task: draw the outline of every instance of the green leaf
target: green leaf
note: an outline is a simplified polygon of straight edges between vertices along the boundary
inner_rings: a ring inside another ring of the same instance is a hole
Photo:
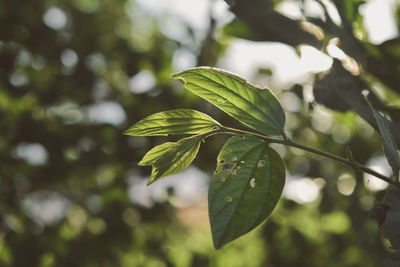
[[[237,136],[229,139],[220,152],[218,158],[218,165],[210,183],[208,196],[209,208],[209,214],[214,244],[216,248],[220,248],[229,242],[245,234],[253,229],[266,219],[276,205],[281,195],[285,181],[285,166],[280,156],[264,142],[258,138],[250,136]]]
[[[173,75],[174,78],[182,79],[185,83],[186,89],[210,102],[234,118],[246,125],[260,132],[272,135],[281,135],[285,124],[285,114],[279,102],[269,89],[261,89],[251,84],[244,79],[228,72],[219,69],[207,67],[198,67],[181,72]]]
[[[198,111],[187,109],[177,109],[179,110],[174,110],[157,113],[150,116],[138,122],[124,132],[123,134],[135,136],[153,136],[173,134],[196,134],[208,132],[216,127],[222,126],[219,123],[207,115]]]
[[[138,165],[145,166],[149,165],[153,166],[151,176],[148,182],[148,186],[149,185],[154,182],[163,177],[175,174],[187,168],[191,164],[195,157],[198,151],[200,146],[200,142],[207,137],[215,133],[215,130],[204,134],[193,136],[179,140],[178,142],[168,142],[161,145],[155,147],[148,152],[138,164]]]
[[[244,22],[243,21],[238,19],[234,19],[234,20],[224,26],[223,29],[224,34],[233,36],[238,38],[250,40],[255,41],[259,41],[257,38],[257,34],[253,33],[251,28]]]
[[[377,111],[375,109],[372,105],[368,100],[367,97],[365,97],[373,114],[378,126],[380,133],[382,137],[383,149],[385,155],[393,171],[394,178],[395,177],[397,181],[399,177],[400,163],[400,159],[397,150],[398,150],[397,145],[390,129],[390,123],[388,119],[384,115]]]

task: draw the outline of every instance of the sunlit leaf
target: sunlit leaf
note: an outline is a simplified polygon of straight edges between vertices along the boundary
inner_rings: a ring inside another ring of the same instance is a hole
[[[229,139],[219,153],[217,169],[213,176],[210,184],[208,196],[210,221],[215,248],[219,248],[231,241],[247,233],[265,220],[275,207],[281,195],[285,180],[285,167],[283,161],[277,153],[265,143],[256,137],[246,136],[243,137],[237,136]]]
[[[400,159],[397,150],[398,150],[397,145],[390,129],[390,124],[387,118],[383,115],[377,111],[375,109],[369,101],[367,100],[368,103],[376,121],[381,135],[382,136],[383,150],[388,161],[393,171],[393,175],[398,179],[399,175],[400,165]]]
[[[124,132],[125,135],[140,136],[151,136],[175,134],[197,134],[207,132],[220,125],[219,123],[207,115],[198,111],[186,109],[177,109],[179,110],[174,110],[156,113],[138,122]]]
[[[258,131],[272,135],[281,135],[285,122],[285,114],[279,102],[269,89],[261,89],[251,84],[244,79],[228,72],[219,69],[207,67],[198,67],[181,72],[173,75],[174,78],[178,78],[184,80],[186,89],[210,102],[244,124]]]
[[[148,185],[154,182],[163,177],[175,174],[187,168],[192,162],[196,155],[198,151],[200,146],[200,142],[205,138],[215,133],[216,132],[208,132],[208,133],[200,135],[193,136],[179,140],[178,142],[168,142],[161,145],[155,147],[148,152],[138,164],[142,166],[151,165],[152,167],[152,171],[151,176],[148,182]]]

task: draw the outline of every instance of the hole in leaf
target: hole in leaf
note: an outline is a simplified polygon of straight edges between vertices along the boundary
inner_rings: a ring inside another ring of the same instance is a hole
[[[249,183],[252,188],[254,188],[256,184],[256,182],[255,178],[251,178],[250,182]]]
[[[229,196],[225,198],[225,202],[230,203],[228,202],[232,202],[233,198]]]
[[[229,163],[225,163],[227,164],[223,164],[222,168],[225,170],[230,170],[234,168],[235,166],[235,164]]]

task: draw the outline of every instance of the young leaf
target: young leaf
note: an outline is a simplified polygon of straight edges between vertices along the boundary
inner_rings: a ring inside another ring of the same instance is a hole
[[[173,75],[174,78],[182,79],[185,83],[186,89],[210,102],[244,124],[260,132],[272,135],[281,135],[285,122],[285,114],[279,102],[269,89],[261,89],[251,84],[244,79],[228,72],[219,69],[207,67],[198,67],[181,72]]]
[[[157,113],[147,117],[144,119],[138,122],[124,132],[125,135],[140,136],[153,136],[173,134],[195,134],[204,133],[209,131],[216,127],[221,126],[219,123],[207,115],[198,111],[186,109],[180,109],[176,110],[173,110]]]
[[[210,221],[215,248],[220,248],[229,242],[245,234],[253,229],[266,219],[276,205],[281,195],[285,180],[285,167],[283,162],[279,155],[272,149],[258,138],[250,136],[241,137],[237,136],[229,139],[220,152],[218,158],[218,165],[210,183],[208,196]]]
[[[387,118],[376,110],[368,100],[367,97],[365,97],[373,113],[374,117],[376,121],[382,138],[383,148],[384,153],[392,169],[394,177],[398,180],[399,176],[400,164],[400,159],[397,150],[398,150],[397,145],[390,129],[390,124]]]
[[[153,166],[151,176],[148,182],[148,186],[149,185],[154,182],[163,177],[175,174],[187,168],[191,163],[194,159],[198,151],[200,146],[200,142],[207,137],[215,133],[216,132],[210,132],[203,134],[181,139],[177,142],[168,142],[161,145],[155,147],[148,152],[138,164],[138,165],[145,166],[149,165]]]

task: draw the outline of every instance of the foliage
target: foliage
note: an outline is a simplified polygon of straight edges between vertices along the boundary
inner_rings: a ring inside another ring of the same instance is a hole
[[[238,0],[233,3],[229,2],[231,9],[239,19],[247,25],[257,40],[279,41],[294,46],[305,43],[319,48],[333,36],[337,37],[339,41],[338,45],[346,53],[347,57],[341,58],[341,62],[335,59],[329,74],[317,78],[314,84],[314,92],[317,102],[323,104],[332,109],[343,112],[344,111],[353,110],[381,132],[383,140],[383,148],[389,163],[393,170],[394,179],[398,186],[398,170],[399,160],[396,142],[393,136],[399,141],[398,118],[399,109],[383,102],[373,91],[370,87],[378,85],[397,99],[399,91],[396,85],[399,76],[397,67],[398,61],[398,37],[376,45],[369,43],[368,36],[363,24],[362,15],[358,12],[362,1],[345,1],[335,0],[328,3],[321,1],[316,1],[324,11],[325,19],[308,16],[304,11],[303,18],[310,22],[309,32],[313,32],[316,38],[312,40],[303,29],[296,26],[295,19],[288,19],[281,16],[277,11],[273,10],[273,1],[253,1],[251,7],[245,8],[247,2]],[[335,22],[329,10],[328,4],[332,4],[336,7],[340,19],[340,23]],[[272,28],[277,25],[290,25],[290,30],[277,32]],[[269,10],[269,16],[254,15],[261,10]],[[369,101],[364,98],[362,94],[364,90],[370,91]],[[385,112],[392,120],[387,119],[378,112]],[[321,38],[316,29],[322,30],[323,34]],[[287,32],[292,35],[288,38]],[[356,32],[363,34],[357,36]],[[350,160],[354,157],[350,154]],[[385,227],[381,230],[385,233]],[[286,24],[282,21],[286,20]]]
[[[220,152],[218,158],[218,165],[210,184],[209,191],[209,213],[215,248],[218,248],[250,231],[261,223],[271,213],[278,201],[282,192],[285,179],[285,168],[281,157],[262,140],[253,136],[236,136],[228,140]],[[269,89],[259,89],[242,78],[218,69],[201,67],[175,74],[174,77],[183,79],[187,89],[209,101],[244,124],[256,130],[269,134],[282,134],[285,121],[284,112],[278,101]],[[205,133],[182,139],[176,143],[165,143],[154,148],[145,155],[139,165],[153,165],[152,173],[148,185],[162,177],[177,173],[188,167],[196,155],[202,140],[217,133],[229,132],[228,128],[216,123],[214,130],[202,129]],[[154,131],[155,135],[180,134],[190,134],[197,124],[195,119],[199,116],[198,112],[192,111],[193,116],[189,117],[189,112],[169,111],[171,122],[163,120],[161,125]],[[136,136],[134,129],[146,128],[146,122],[153,123],[155,118],[162,117],[162,113],[158,113],[142,120],[127,130],[125,134]],[[187,121],[186,133],[181,128],[176,126],[176,121]],[[207,120],[213,122],[211,118]],[[191,119],[194,123],[190,124]]]
[[[369,100],[365,97],[375,118],[383,139],[383,149],[395,175],[394,180],[383,176],[355,162],[352,158],[348,160],[297,144],[288,139],[284,131],[285,116],[283,110],[278,101],[268,89],[261,89],[254,86],[240,77],[215,68],[199,67],[172,76],[184,80],[186,88],[207,100],[244,124],[256,130],[270,134],[281,134],[284,139],[280,140],[253,133],[227,127],[219,124],[210,131],[194,136],[182,139],[176,143],[165,143],[154,148],[145,155],[139,165],[153,165],[152,173],[148,185],[164,176],[174,174],[188,167],[196,155],[202,140],[209,136],[219,133],[247,133],[255,136],[236,136],[227,141],[218,156],[218,165],[210,184],[209,191],[209,214],[215,248],[220,247],[250,231],[261,223],[272,211],[281,195],[285,177],[285,167],[283,161],[277,153],[265,144],[265,140],[271,143],[275,142],[299,148],[336,160],[373,175],[399,187],[398,175],[400,162],[397,152],[397,146],[391,133],[390,126],[387,119],[375,110]],[[190,134],[192,127],[196,127],[196,123],[187,127],[188,132],[182,132],[179,127],[174,133],[175,120],[188,120],[186,113],[182,112],[170,111],[172,121],[163,120],[163,125],[155,131],[155,135],[180,134]],[[144,122],[151,122],[162,113],[157,113],[133,125],[130,129],[142,129]],[[386,234],[389,239],[397,238],[397,227],[394,235]],[[136,136],[135,132],[128,129],[125,134]],[[193,111],[193,120],[198,116],[198,112]],[[395,209],[393,203],[389,209]]]
[[[197,197],[203,194],[203,185],[212,174],[218,150],[229,140],[227,134],[214,134],[203,143],[193,164],[178,176],[159,180],[146,189],[145,185],[151,174],[151,167],[138,168],[137,164],[147,151],[163,142],[179,143],[177,136],[128,137],[120,134],[130,125],[152,114],[177,109],[196,118],[189,123],[179,119],[173,130],[198,135],[220,126],[216,121],[236,129],[244,125],[260,136],[283,128],[282,118],[270,124],[260,126],[251,118],[232,118],[170,80],[170,74],[194,66],[218,66],[234,71],[225,63],[239,37],[242,43],[264,45],[268,42],[285,44],[301,56],[302,47],[312,46],[326,55],[332,43],[346,53],[344,58],[335,59],[329,73],[308,74],[306,79],[278,86],[272,82],[280,71],[266,64],[251,67],[248,75],[241,74],[256,84],[268,84],[285,109],[285,129],[289,139],[343,156],[350,147],[352,160],[365,165],[382,158],[381,139],[378,133],[379,126],[370,107],[361,93],[365,89],[370,91],[368,98],[375,110],[386,117],[396,144],[399,138],[399,38],[387,39],[381,43],[370,43],[363,11],[367,1],[284,1],[278,0],[192,1],[196,3],[210,3],[200,30],[193,22],[200,12],[197,8],[185,9],[186,18],[164,10],[166,1],[158,1],[156,13],[147,9],[153,1],[99,0],[28,0],[24,1],[0,1],[0,266],[324,266],[375,266],[385,258],[388,265],[399,260],[390,243],[378,235],[379,227],[388,238],[397,229],[386,234],[385,222],[391,222],[396,209],[387,210],[387,196],[369,189],[374,180],[331,161],[305,153],[296,148],[269,144],[284,159],[287,170],[283,195],[265,224],[218,250],[213,247],[206,210],[207,200]],[[285,14],[281,6],[289,2],[296,5],[313,3],[320,6],[325,15],[315,16],[301,9],[298,18]],[[318,192],[313,200],[301,198],[292,192],[304,191],[304,184]],[[366,220],[375,198],[381,224]],[[154,134],[165,124],[157,119],[158,124],[142,124]],[[329,18],[336,6],[341,23]],[[398,24],[398,2],[393,7],[394,24]],[[133,131],[138,135],[150,133],[142,127]],[[186,5],[172,7],[175,11],[182,11]],[[234,53],[251,57],[243,49]],[[248,133],[235,132],[235,135],[249,137]],[[308,98],[312,87],[315,100]],[[260,119],[269,121],[260,110]],[[144,79],[148,82],[139,86],[137,82]],[[169,124],[173,121],[164,113]],[[224,8],[223,18],[218,14]]]

